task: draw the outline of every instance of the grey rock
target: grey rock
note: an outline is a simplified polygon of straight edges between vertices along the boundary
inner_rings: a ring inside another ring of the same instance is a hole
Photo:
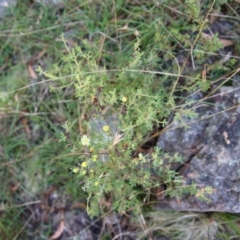
[[[16,3],[16,1],[14,0],[0,0],[0,19],[4,18],[10,9],[10,7],[15,5]]]
[[[206,100],[205,103],[194,109],[198,116],[195,120],[183,117],[186,124],[189,128],[182,127],[179,121],[173,119],[172,125],[174,129],[164,132],[160,137],[157,144],[163,151],[171,154],[180,153],[183,157],[185,164],[172,167],[184,178],[183,187],[192,183],[197,185],[199,191],[210,185],[213,189],[213,193],[207,196],[210,202],[200,200],[197,196],[191,195],[185,195],[179,199],[167,197],[163,199],[159,199],[158,207],[166,209],[185,211],[195,211],[206,212],[210,211],[240,213],[240,113],[239,102],[240,90],[231,88],[224,87],[214,94],[214,96]],[[199,94],[197,98],[202,99],[203,95]]]

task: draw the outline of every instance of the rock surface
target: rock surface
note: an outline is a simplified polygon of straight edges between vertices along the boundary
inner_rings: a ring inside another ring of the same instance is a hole
[[[186,211],[195,211],[206,212],[210,211],[240,213],[240,109],[239,105],[240,101],[240,90],[237,88],[223,87],[210,98],[205,97],[205,100],[194,106],[195,111],[199,116],[195,119],[190,119],[183,116],[184,121],[189,128],[185,128],[178,120],[174,119],[169,129],[160,136],[157,144],[162,150],[171,154],[178,153],[183,156],[185,164],[175,167],[186,182],[182,185],[196,184],[200,190],[210,185],[214,191],[212,194],[207,196],[211,202],[200,201],[196,196],[190,195],[186,195],[179,199],[166,197],[163,200],[159,199],[158,208]],[[201,99],[204,97],[200,92],[194,95],[194,100]]]

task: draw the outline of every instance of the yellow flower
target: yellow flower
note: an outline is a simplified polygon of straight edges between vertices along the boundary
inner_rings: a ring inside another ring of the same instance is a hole
[[[99,182],[97,181],[93,184],[96,186],[100,185],[99,184]]]
[[[124,95],[124,97],[122,97],[122,101],[124,104],[127,100],[127,99]]]
[[[102,131],[108,132],[110,128],[110,127],[106,125],[105,126],[104,125],[102,129],[104,130]]]
[[[77,167],[76,167],[72,169],[73,173],[78,173],[79,172],[79,168]]]
[[[98,156],[96,154],[92,156],[92,160],[95,162],[96,161]]]
[[[139,160],[144,160],[144,157],[142,153],[140,153],[138,154]]]
[[[88,150],[91,152],[95,151],[94,150],[94,148],[92,147]]]
[[[91,168],[90,171],[92,174],[94,172]]]
[[[84,168],[87,167],[87,162],[82,162],[81,166]]]
[[[82,170],[82,175],[84,175],[88,172],[86,170]]]
[[[90,140],[85,134],[81,139],[81,141],[82,145],[87,146],[91,145],[90,144]]]

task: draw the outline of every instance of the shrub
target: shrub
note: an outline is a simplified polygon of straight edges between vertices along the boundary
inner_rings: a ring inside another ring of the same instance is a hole
[[[162,182],[171,188],[170,195],[179,195],[186,190],[181,188],[182,181],[171,168],[170,162],[181,161],[181,156],[170,157],[156,148],[151,156],[145,156],[141,153],[133,155],[136,149],[143,142],[145,137],[152,131],[153,127],[157,128],[166,123],[166,119],[175,109],[176,97],[173,90],[177,83],[170,78],[178,78],[177,74],[160,72],[152,70],[156,64],[157,58],[157,51],[153,50],[147,53],[141,52],[141,39],[137,36],[130,50],[121,53],[123,57],[113,58],[115,69],[110,69],[106,66],[97,63],[99,53],[90,47],[88,42],[83,41],[82,46],[69,49],[64,39],[63,40],[69,54],[63,58],[62,66],[57,66],[49,73],[43,73],[52,80],[60,80],[57,91],[69,84],[73,86],[80,110],[79,123],[79,137],[75,144],[70,144],[71,132],[77,127],[68,121],[64,126],[67,135],[62,135],[61,141],[67,141],[67,144],[76,155],[76,162],[72,169],[76,178],[85,179],[83,188],[89,195],[88,213],[95,215],[99,213],[99,203],[106,194],[111,197],[112,207],[120,213],[130,209],[138,209],[140,204],[138,196],[142,190],[157,186]],[[185,110],[187,114],[194,115],[193,111]],[[196,192],[196,187],[192,185],[192,189],[187,190]],[[170,77],[162,80],[160,75]],[[167,165],[165,158],[170,158]],[[124,57],[125,64],[121,61]]]

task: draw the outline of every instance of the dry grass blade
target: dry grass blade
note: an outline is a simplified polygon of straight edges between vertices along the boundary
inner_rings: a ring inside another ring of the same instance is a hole
[[[114,136],[113,142],[111,146],[112,147],[117,144],[122,140],[123,140],[123,138],[125,134],[126,133],[120,134],[120,132],[116,132]]]
[[[20,230],[15,236],[13,239],[14,240],[20,239],[18,238],[19,236],[24,230],[27,226],[29,222],[30,222],[33,217],[33,215],[32,213],[26,222],[25,222],[23,226]]]
[[[157,211],[147,214],[151,219],[152,226],[147,229],[148,232],[152,234],[159,233],[163,234],[163,236],[173,237],[175,240],[174,236],[177,232],[178,237],[177,239],[195,240],[210,239],[212,240],[216,238],[220,224],[218,224],[214,218],[207,218],[205,214],[185,213],[186,214],[168,212],[162,211]],[[142,239],[144,235],[140,235],[138,239]]]

